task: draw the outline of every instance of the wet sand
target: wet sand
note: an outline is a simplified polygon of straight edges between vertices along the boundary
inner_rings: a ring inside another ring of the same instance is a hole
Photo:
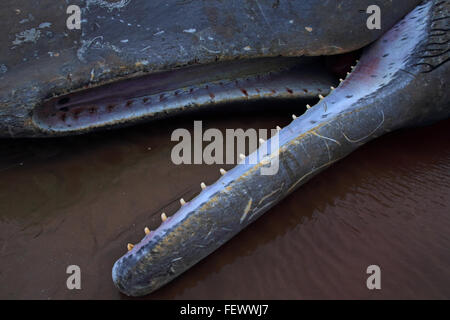
[[[366,145],[314,178],[217,251],[168,285],[145,299],[231,299],[390,298],[450,298],[450,129],[450,119],[434,125],[392,133]],[[292,110],[285,108],[265,112],[230,113],[175,118],[111,132],[63,139],[0,141],[0,299],[79,299],[83,298],[108,299],[127,299],[115,289],[111,279],[111,266],[126,250],[126,244],[138,242],[144,236],[143,227],[157,228],[162,210],[171,215],[178,209],[180,196],[189,200],[200,191],[200,182],[213,183],[219,176],[219,165],[174,165],[170,160],[171,149],[176,143],[170,141],[170,134],[177,128],[193,129],[193,120],[203,120],[204,128],[270,128],[288,123]],[[66,285],[66,267],[73,264],[81,266],[82,290],[67,290]],[[366,268],[373,263],[381,267],[381,290],[369,291],[366,286]]]

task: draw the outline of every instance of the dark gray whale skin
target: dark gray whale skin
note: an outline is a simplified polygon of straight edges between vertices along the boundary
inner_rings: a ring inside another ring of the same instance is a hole
[[[450,116],[450,98],[447,84],[449,77],[449,40],[448,23],[450,1],[427,1],[417,7],[376,42],[365,49],[360,61],[344,81],[326,97],[279,132],[279,172],[274,175],[262,175],[260,171],[278,154],[263,152],[257,155],[259,162],[255,164],[241,163],[225,174],[216,182],[200,192],[198,196],[186,203],[171,217],[164,221],[158,229],[148,234],[136,245],[115,263],[112,272],[113,281],[122,292],[133,297],[150,293],[173,279],[215,250],[251,223],[288,194],[317,174],[370,140],[396,129],[430,123]]]
[[[113,1],[101,0],[71,1],[70,4],[79,5],[82,10],[81,30],[68,30],[66,24],[68,3],[62,1],[44,0],[37,2],[26,0],[4,0],[0,13],[0,29],[7,31],[0,33],[0,137],[43,137],[84,133],[92,130],[132,124],[137,121],[155,118],[162,115],[155,106],[140,113],[139,117],[131,117],[132,111],[115,114],[113,110],[107,118],[86,120],[85,125],[72,127],[67,124],[64,131],[51,126],[51,116],[56,112],[41,112],[44,104],[53,98],[77,92],[82,96],[86,90],[125,79],[135,78],[189,66],[199,66],[252,58],[313,56],[339,54],[360,49],[377,39],[402,17],[418,4],[420,0],[372,0],[332,1],[303,0],[293,1],[265,0],[190,1],[186,0],[127,0]],[[382,12],[382,30],[369,30],[366,26],[367,6],[377,4]],[[66,115],[57,114],[61,118],[77,118],[81,109],[71,105]],[[89,113],[90,107],[85,106],[82,113]]]

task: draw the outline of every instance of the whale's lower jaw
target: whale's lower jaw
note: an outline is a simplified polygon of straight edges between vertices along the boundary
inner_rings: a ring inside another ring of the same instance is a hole
[[[449,91],[446,85],[449,73],[449,35],[447,22],[450,1],[428,1],[418,7],[375,43],[366,49],[353,71],[330,94],[278,132],[279,148],[271,153],[260,150],[246,158],[254,156],[258,159],[257,164],[248,164],[244,161],[226,173],[215,183],[202,189],[198,196],[184,204],[172,217],[165,219],[159,228],[150,232],[115,263],[112,272],[113,281],[120,291],[131,296],[145,295],[167,283],[191,267],[226,242],[292,191],[302,185],[312,177],[372,139],[399,128],[427,123],[446,118],[450,116]],[[279,169],[275,175],[263,175],[260,171],[278,157]],[[263,145],[271,144],[270,140]]]

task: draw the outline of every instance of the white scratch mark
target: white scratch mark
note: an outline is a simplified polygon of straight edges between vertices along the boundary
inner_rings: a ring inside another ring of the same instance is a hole
[[[264,205],[263,207],[259,208],[252,213],[249,218],[250,221],[255,215],[256,215],[262,211],[266,208],[271,206],[276,200],[272,201]]]
[[[49,22],[43,22],[45,23],[41,23],[39,26],[40,29],[47,28],[48,28],[53,24]]]
[[[304,175],[288,189],[287,193],[291,192],[297,185],[299,183],[305,178],[310,175],[319,170],[340,160],[340,158],[332,161],[330,161],[324,164],[319,167],[312,170]]]
[[[241,216],[240,223],[242,223],[245,219],[247,215],[250,210],[252,203],[252,198],[250,198],[248,203],[245,208],[244,211],[243,215]]]
[[[110,11],[112,11],[114,9],[120,9],[128,5],[131,1],[132,0],[122,0],[113,2],[109,2],[104,0],[88,0],[87,3],[88,10],[91,5],[98,5],[102,7],[106,8]]]
[[[258,206],[264,201],[268,198],[279,192],[282,188],[282,187],[279,188],[269,194],[265,196],[259,201]],[[284,183],[283,184],[284,186]]]
[[[312,135],[313,134],[321,138],[334,142],[340,146],[341,145],[340,142],[334,139],[327,137],[321,135],[314,131],[312,131]]]
[[[183,32],[188,33],[195,33],[196,31],[196,29],[194,28],[189,28],[191,29],[187,29],[183,30]]]
[[[385,120],[385,118],[383,110],[381,110],[382,118],[381,122],[380,123],[371,133],[366,136],[356,140],[353,140],[349,138],[348,137],[342,130],[342,133],[346,140],[352,143],[356,143],[361,141],[364,140],[369,137],[377,131],[383,124]]]
[[[146,50],[152,47],[150,46],[148,46],[140,50],[141,52]]]
[[[256,0],[256,3],[260,11],[262,16],[263,16],[264,20],[271,30],[272,30],[272,26],[271,25],[268,21],[266,16],[265,15],[263,10],[262,9],[258,0]]]
[[[311,157],[309,153],[306,149],[303,143],[303,141],[300,141],[301,146],[304,151],[308,157],[308,158],[312,158]]]
[[[328,154],[329,161],[331,161],[331,157],[330,150],[328,144],[326,140],[323,140],[326,146]]]
[[[202,45],[200,45],[200,47],[207,51],[207,52],[215,54],[219,54],[220,52],[221,51],[216,51],[209,49],[206,47]]]

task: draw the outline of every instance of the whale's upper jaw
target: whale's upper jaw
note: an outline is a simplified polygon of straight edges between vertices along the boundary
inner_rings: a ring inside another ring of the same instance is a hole
[[[366,26],[367,15],[366,10],[373,1],[363,0],[331,3],[312,0],[290,2],[240,1],[206,2],[202,1],[182,2],[176,0],[152,1],[140,0],[112,2],[92,0],[79,3],[82,10],[81,30],[68,30],[66,26],[67,14],[65,5],[49,0],[40,3],[38,8],[27,0],[7,0],[3,7],[12,9],[0,12],[0,23],[7,32],[0,35],[1,77],[0,96],[0,136],[10,137],[40,136],[86,132],[87,125],[77,126],[72,130],[48,130],[49,120],[43,121],[43,116],[36,116],[37,110],[50,98],[80,91],[127,79],[160,72],[165,72],[188,66],[206,65],[230,61],[283,56],[287,57],[332,55],[356,50],[369,44],[385,32],[404,15],[417,5],[418,0],[398,0],[394,5],[389,0],[377,1],[382,13],[382,29],[369,30]],[[89,127],[94,128],[111,125],[110,121],[93,121]],[[116,125],[131,121],[135,118],[129,112],[127,117],[120,118]]]
[[[206,107],[219,106],[240,102],[298,99],[315,99],[320,95],[327,95],[331,87],[339,85],[338,77],[325,67],[324,59],[311,58],[259,58],[186,67],[164,72],[155,73],[51,98],[35,108],[31,120],[42,135],[61,135],[76,134],[100,129],[133,124],[140,121],[156,119],[179,113]]]

